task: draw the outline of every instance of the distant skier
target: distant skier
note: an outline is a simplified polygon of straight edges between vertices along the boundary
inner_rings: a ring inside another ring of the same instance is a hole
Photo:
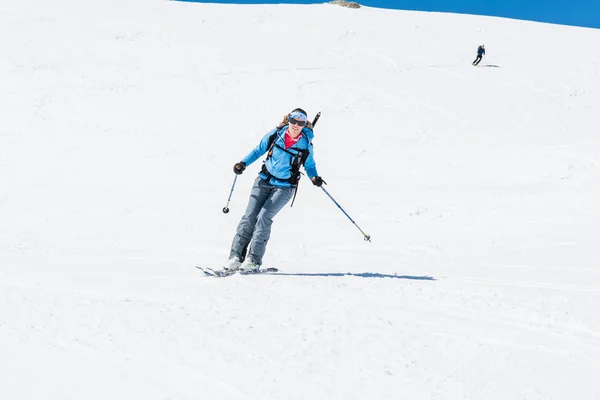
[[[234,165],[234,173],[240,175],[251,164],[264,154],[268,153],[260,172],[254,183],[246,211],[239,224],[230,251],[229,259],[222,268],[226,270],[239,270],[249,272],[257,271],[262,263],[271,231],[272,219],[290,200],[296,191],[300,176],[300,165],[304,166],[306,173],[316,187],[320,187],[325,181],[318,175],[314,158],[312,140],[314,136],[311,125],[304,110],[297,108],[287,115],[279,126],[266,134],[257,146],[241,161]]]
[[[475,66],[477,66],[482,59],[483,55],[485,55],[485,47],[483,44],[479,46],[477,50],[477,56],[475,60],[474,60],[472,64]]]

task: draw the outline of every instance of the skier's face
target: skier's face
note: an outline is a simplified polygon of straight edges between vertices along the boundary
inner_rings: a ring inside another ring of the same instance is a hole
[[[302,127],[303,126],[298,125],[298,124],[291,121],[290,120],[289,128],[290,132],[294,138],[295,137],[297,136],[301,133]]]
[[[301,133],[302,129],[306,124],[307,119],[306,115],[295,111],[289,115],[289,126],[290,134],[294,137],[298,136]]]

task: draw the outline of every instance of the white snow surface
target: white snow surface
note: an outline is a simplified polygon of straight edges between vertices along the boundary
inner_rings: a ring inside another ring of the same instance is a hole
[[[74,1],[0,0],[0,399],[600,399],[600,136],[597,129],[600,98],[600,31],[496,18],[364,8],[353,10],[331,5],[220,5],[151,0]],[[195,265],[219,268],[225,260],[260,164],[257,160],[237,181],[228,214],[222,214],[233,180],[232,169],[285,114],[297,106],[322,116],[315,130],[315,158],[327,189],[372,240],[370,244],[325,194],[304,177],[294,205],[276,216],[264,264],[281,269],[281,275],[205,278]],[[488,53],[478,69],[471,66],[478,45],[484,43]]]

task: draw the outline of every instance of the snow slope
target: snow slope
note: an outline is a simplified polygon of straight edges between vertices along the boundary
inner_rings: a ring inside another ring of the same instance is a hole
[[[0,0],[0,399],[600,399],[600,257],[597,232],[600,225],[600,166],[597,106],[600,102],[600,31],[485,17],[360,8],[352,10],[330,5],[219,5],[150,0],[108,0],[93,3],[70,0]],[[220,266],[224,261],[260,162],[251,165],[238,181],[227,216],[222,213],[233,180],[232,168],[286,112],[295,107],[324,112],[315,132],[316,161],[327,188],[372,240],[369,244],[324,193],[303,180],[294,206],[277,215],[264,265],[281,268],[281,275],[207,279],[194,266]],[[478,69],[470,65],[481,42],[489,52]]]

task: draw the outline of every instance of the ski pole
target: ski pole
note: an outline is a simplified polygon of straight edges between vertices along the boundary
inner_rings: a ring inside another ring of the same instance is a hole
[[[234,178],[234,179],[229,196],[229,197],[227,201],[227,205],[222,209],[223,213],[228,213],[229,211],[229,205],[234,188],[237,180],[238,175],[236,174]]]
[[[322,185],[321,188],[325,193],[336,205],[346,216],[359,230],[363,235],[365,241],[371,241],[370,239],[370,235],[365,234],[365,233],[355,222],[346,212],[340,205],[329,193]]]

